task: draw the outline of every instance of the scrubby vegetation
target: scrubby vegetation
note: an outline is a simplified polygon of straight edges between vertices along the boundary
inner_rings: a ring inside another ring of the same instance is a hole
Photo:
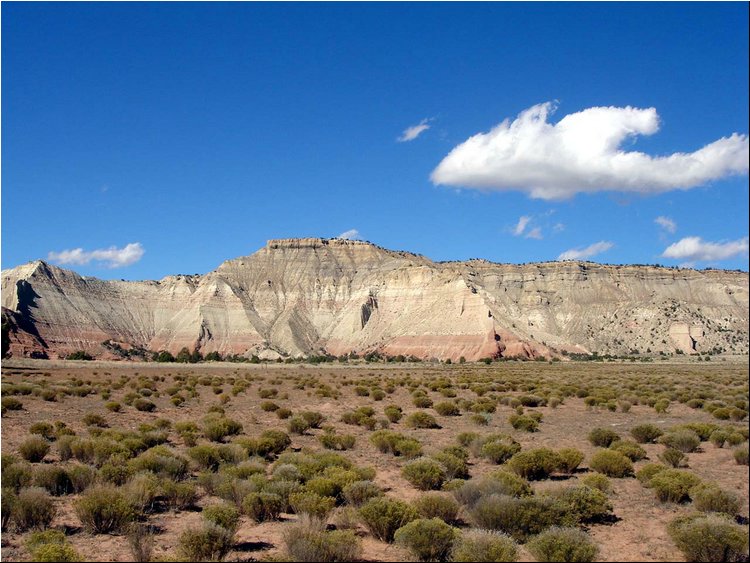
[[[747,533],[747,496],[742,487],[747,461],[747,385],[743,370],[713,362],[708,372],[657,365],[631,367],[630,363],[501,362],[377,366],[378,358],[347,360],[337,367],[199,364],[191,366],[189,350],[178,365],[103,367],[95,362],[50,371],[3,368],[2,522],[5,559],[68,560],[97,559],[97,545],[121,545],[132,560],[248,560],[343,561],[374,558],[370,551],[377,543],[393,557],[430,561],[514,561],[529,554],[538,561],[591,561],[598,557],[618,558],[611,544],[591,541],[604,526],[624,518],[629,526],[607,528],[606,538],[678,517],[668,529],[672,543],[653,545],[650,534],[628,543],[638,556],[696,560],[742,560],[748,550],[739,532]],[[648,498],[648,515],[659,514],[660,520],[645,519],[637,504]],[[264,543],[266,530],[278,540]],[[101,543],[102,534],[116,537]]]

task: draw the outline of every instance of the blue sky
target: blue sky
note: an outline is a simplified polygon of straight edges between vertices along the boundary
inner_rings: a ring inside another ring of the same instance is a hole
[[[83,274],[107,278],[152,279],[175,273],[205,273],[226,259],[253,253],[271,238],[339,235],[351,231],[384,247],[414,251],[438,260],[478,258],[517,263],[579,256],[606,263],[654,263],[748,269],[748,3],[467,4],[2,3],[2,268],[44,257]]]

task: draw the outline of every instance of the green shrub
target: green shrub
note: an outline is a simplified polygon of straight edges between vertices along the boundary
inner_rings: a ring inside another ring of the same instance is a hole
[[[694,452],[700,445],[701,441],[699,435],[694,431],[686,428],[670,432],[662,436],[659,441],[670,448],[676,449],[684,453]]]
[[[429,397],[422,395],[418,395],[413,397],[412,401],[414,405],[418,408],[429,408],[433,406],[433,401]]]
[[[440,489],[446,479],[446,473],[444,467],[438,462],[429,458],[422,458],[411,461],[403,466],[402,470],[402,475],[407,481],[418,489],[423,490],[435,490]]]
[[[81,557],[71,545],[66,542],[60,543],[45,543],[38,546],[33,549],[29,549],[32,557],[31,561],[42,562],[73,562],[84,561]]]
[[[316,493],[304,491],[293,493],[289,497],[289,505],[296,514],[305,514],[309,516],[322,519],[326,519],[333,510],[336,504],[336,500],[334,497],[322,496]]]
[[[693,502],[693,507],[702,512],[714,512],[727,514],[729,516],[734,516],[739,513],[741,504],[739,498],[733,492],[724,490],[714,483],[700,483],[690,490],[689,495]]]
[[[526,415],[513,414],[509,417],[508,421],[514,429],[519,430],[530,432],[537,432],[539,424],[537,420],[530,416]]]
[[[567,515],[575,519],[576,523],[588,523],[601,521],[612,513],[613,507],[606,494],[599,490],[583,485],[568,487],[549,492],[549,495],[559,504],[563,506]]]
[[[631,461],[635,462],[646,458],[647,454],[644,448],[633,442],[627,441],[616,441],[611,445],[609,449],[619,452],[628,457]]]
[[[110,485],[97,485],[89,488],[74,504],[74,509],[84,528],[92,533],[102,533],[121,532],[136,517],[136,513],[121,491]]]
[[[33,478],[33,469],[30,464],[23,462],[19,462],[14,459],[2,462],[2,484],[3,488],[10,488],[17,491],[21,488],[30,486]]]
[[[263,522],[271,520],[277,520],[285,505],[284,501],[280,495],[272,493],[251,493],[245,497],[242,504],[243,512],[256,522]]]
[[[169,507],[174,510],[184,510],[194,505],[199,496],[195,484],[186,482],[178,483],[171,480],[165,479],[161,485],[162,492]]]
[[[612,487],[610,479],[606,476],[600,473],[592,473],[585,476],[580,480],[581,484],[601,491],[606,494],[611,491]]]
[[[455,522],[461,506],[451,494],[443,492],[430,492],[423,495],[416,500],[413,505],[423,518],[438,518],[448,523]]]
[[[310,428],[315,429],[320,428],[320,426],[325,420],[325,416],[318,412],[312,411],[305,411],[300,413],[300,415],[308,424]]]
[[[663,502],[673,502],[677,503],[684,502],[690,499],[690,490],[701,482],[700,478],[694,474],[687,471],[675,469],[668,469],[659,472],[650,479],[649,485],[654,491],[658,499]]]
[[[457,435],[456,440],[460,446],[467,447],[480,438],[479,434],[475,432],[462,432]]]
[[[32,463],[34,463],[42,461],[49,451],[50,445],[48,441],[38,436],[32,436],[20,444],[19,448],[19,452],[23,459]]]
[[[183,532],[179,539],[179,554],[183,561],[199,562],[206,561],[222,561],[232,548],[234,534],[223,527],[210,522],[205,522],[200,529],[190,529]]]
[[[601,428],[595,428],[589,433],[588,438],[589,442],[594,446],[607,448],[614,442],[620,439],[619,435],[615,432],[609,429]]]
[[[636,477],[639,482],[645,487],[649,487],[651,479],[656,475],[661,472],[666,470],[667,466],[661,464],[655,463],[650,463],[645,465],[636,473]]]
[[[392,542],[397,529],[418,518],[418,513],[414,508],[405,502],[384,497],[379,497],[369,500],[360,510],[360,515],[365,525],[374,536],[382,541]]]
[[[409,415],[405,420],[405,425],[410,428],[435,429],[440,428],[433,416],[426,412],[422,411],[417,411]]]
[[[150,526],[136,523],[129,527],[127,536],[128,544],[130,548],[133,561],[140,562],[148,562],[152,560],[154,544],[154,534]]]
[[[517,541],[521,542],[526,540],[529,536],[537,534],[552,526],[567,523],[573,523],[565,513],[562,506],[549,497],[525,497],[519,498],[496,494],[490,494],[479,499],[469,511],[472,519],[480,528],[501,531],[510,535]]]
[[[46,490],[39,487],[24,488],[20,490],[14,500],[12,508],[11,519],[17,530],[22,532],[31,529],[45,529],[51,522],[56,514],[57,510],[54,502]]]
[[[214,524],[223,528],[234,534],[239,525],[240,513],[236,507],[226,502],[223,502],[205,507],[202,512],[202,516],[205,521]]]
[[[452,491],[455,498],[464,506],[471,507],[482,497],[490,495],[502,495],[518,497],[533,495],[533,491],[529,483],[517,475],[503,470],[499,470],[481,478],[464,482],[463,485]]]
[[[31,561],[48,562],[73,562],[82,561],[81,557],[67,541],[63,532],[58,530],[48,530],[41,532],[34,532],[30,534],[26,541],[26,546],[32,557]]]
[[[187,450],[187,454],[196,464],[199,468],[212,470],[216,470],[221,462],[221,458],[217,447],[209,444],[201,444],[190,448]]]
[[[144,412],[151,412],[155,410],[156,406],[154,403],[147,399],[142,398],[138,398],[133,401],[132,405],[136,410]]]
[[[356,443],[356,439],[353,435],[347,434],[337,434],[334,432],[327,432],[317,437],[319,441],[324,448],[334,450],[342,451],[352,449]]]
[[[497,464],[502,464],[508,461],[514,455],[521,451],[521,445],[511,437],[503,434],[489,434],[491,435],[476,440],[471,444],[471,448],[474,453]]]
[[[383,492],[377,485],[370,481],[361,480],[363,481],[356,481],[346,485],[343,489],[343,495],[347,503],[357,507],[361,506],[371,499],[381,496]]]
[[[282,419],[280,420],[285,420],[291,417],[293,413],[290,408],[282,407],[275,411],[276,413],[277,418]]]
[[[702,516],[692,516],[677,518],[669,524],[668,529],[670,536],[689,562],[738,562],[746,560],[748,549],[748,537],[747,530],[724,515],[713,514]]]
[[[607,449],[601,449],[593,454],[589,463],[590,468],[609,477],[621,478],[633,475],[633,464],[628,458],[619,452]]]
[[[0,513],[2,520],[2,531],[6,531],[11,521],[14,509],[17,499],[15,489],[3,487],[0,496],[0,500],[1,504]]]
[[[283,540],[288,554],[294,561],[307,562],[342,562],[359,560],[361,556],[361,544],[359,539],[352,530],[343,530],[327,531],[324,523],[319,520],[303,517],[300,521],[286,528],[283,535]]]
[[[82,421],[86,426],[93,426],[103,428],[109,427],[106,419],[102,415],[95,413],[89,412],[83,416]]]
[[[263,411],[268,412],[273,412],[279,409],[279,405],[271,401],[265,401],[261,402],[260,407]]]
[[[476,562],[481,563],[504,562],[514,562],[518,560],[518,547],[515,541],[503,533],[486,530],[470,530],[462,533],[455,541],[451,556],[451,560],[455,562]]]
[[[43,439],[50,441],[54,440],[56,438],[56,434],[55,427],[51,423],[47,422],[38,422],[31,425],[29,429],[29,433],[41,436]]]
[[[421,454],[421,445],[418,440],[406,436],[389,430],[379,430],[370,435],[370,442],[380,451],[384,453],[390,453],[397,456],[403,456],[409,458],[415,457]]]
[[[301,416],[293,416],[288,423],[288,428],[290,432],[301,435],[305,434],[306,431],[310,429],[309,423]]]
[[[442,451],[436,453],[431,456],[434,460],[441,464],[445,471],[446,475],[446,479],[453,479],[457,478],[461,479],[465,479],[469,477],[468,466],[465,459],[460,458],[446,451]]]
[[[584,458],[584,454],[580,450],[573,448],[563,448],[556,451],[558,459],[558,468],[562,473],[571,474],[576,470]]]
[[[113,401],[107,401],[109,402],[105,403],[105,408],[111,412],[120,412],[122,408],[121,404],[119,402]]]
[[[540,480],[548,477],[559,467],[559,459],[557,455],[553,450],[546,448],[538,448],[519,452],[514,455],[507,463],[508,468],[525,479],[530,480]]]
[[[639,443],[654,443],[664,432],[656,426],[648,423],[635,426],[630,431],[631,436]]]
[[[70,477],[65,469],[57,465],[48,465],[37,467],[34,472],[33,481],[34,486],[45,488],[52,496],[59,496],[69,494],[73,492],[73,486]]]
[[[460,410],[456,404],[452,402],[448,401],[444,401],[436,404],[434,408],[439,415],[444,416],[460,416]]]
[[[457,530],[438,518],[430,519],[415,519],[397,530],[394,536],[395,542],[409,550],[419,561],[444,561],[448,558],[458,533]]]
[[[709,440],[714,446],[718,448],[722,448],[731,434],[727,431],[723,430],[716,430],[710,435]]]
[[[121,489],[128,503],[139,513],[151,512],[154,508],[158,497],[160,494],[160,485],[159,480],[154,474],[147,472],[142,472],[134,475]]]
[[[738,448],[733,452],[733,456],[737,464],[742,465],[748,465],[748,447],[749,446],[745,445]]]
[[[403,416],[403,412],[401,408],[395,405],[390,405],[384,408],[384,413],[385,415],[391,423],[397,423]]]
[[[679,467],[685,464],[687,457],[684,453],[676,449],[672,448],[667,448],[658,455],[659,460],[663,462],[667,466],[675,468]]]
[[[586,533],[575,528],[564,528],[554,527],[542,533],[528,542],[527,547],[538,562],[589,562],[594,561],[598,553],[598,549],[596,545]]]
[[[242,424],[234,420],[224,417],[217,417],[213,415],[208,417],[204,424],[203,432],[206,439],[216,442],[221,442],[226,437],[240,434],[243,429]]]
[[[3,397],[0,401],[2,406],[2,412],[4,415],[6,411],[23,410],[23,403],[14,397]]]

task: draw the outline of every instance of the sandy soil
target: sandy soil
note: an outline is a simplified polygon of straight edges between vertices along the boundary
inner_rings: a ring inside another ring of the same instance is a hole
[[[2,383],[44,382],[52,386],[77,378],[93,382],[117,381],[121,377],[166,376],[158,385],[161,391],[173,384],[172,375],[204,375],[241,378],[250,373],[254,382],[225,406],[227,416],[242,422],[245,434],[253,436],[269,428],[286,429],[286,421],[260,409],[259,389],[274,387],[288,399],[274,398],[273,402],[296,411],[315,410],[323,413],[338,432],[357,436],[355,449],[343,453],[358,465],[368,465],[377,468],[376,482],[391,496],[411,501],[421,494],[400,475],[404,460],[380,453],[369,443],[367,429],[340,422],[341,412],[365,405],[373,406],[380,417],[385,406],[398,403],[406,414],[415,411],[408,388],[399,386],[381,401],[355,395],[354,385],[343,385],[344,381],[363,382],[410,378],[429,382],[437,378],[493,377],[496,381],[539,382],[613,381],[640,385],[642,381],[658,380],[660,385],[682,389],[719,383],[740,386],[747,377],[747,363],[679,364],[507,363],[488,366],[411,364],[307,366],[212,364],[197,365],[8,361],[2,365]],[[587,408],[582,399],[568,397],[560,407],[535,408],[545,416],[537,433],[515,431],[507,421],[513,409],[499,404],[488,426],[476,426],[467,412],[457,417],[444,417],[429,409],[443,428],[428,430],[409,430],[399,423],[391,428],[418,438],[424,445],[426,454],[455,443],[456,434],[464,431],[509,433],[526,448],[543,446],[579,448],[586,456],[580,472],[566,480],[541,481],[533,485],[539,490],[573,483],[585,475],[586,463],[595,450],[585,437],[593,427],[609,427],[626,437],[629,428],[648,421],[666,429],[675,424],[694,421],[718,422],[708,413],[673,401],[667,413],[659,414],[646,405],[636,405],[627,413]],[[612,479],[615,523],[591,525],[589,532],[599,545],[601,561],[685,561],[666,532],[666,524],[679,514],[690,512],[690,505],[662,504],[634,478]],[[84,397],[67,396],[55,403],[32,396],[19,396],[24,410],[7,412],[2,419],[2,453],[15,453],[35,421],[64,421],[81,436],[88,433],[81,419],[89,411],[105,415],[111,427],[136,430],[140,424],[162,417],[172,421],[200,421],[210,405],[219,403],[210,386],[198,386],[200,397],[174,408],[165,392],[153,399],[158,409],[148,414],[123,405],[122,413],[109,413],[104,407],[105,402],[97,393]],[[57,497],[59,510],[52,526],[68,531],[70,542],[87,561],[127,561],[132,559],[125,536],[93,535],[84,532],[72,508],[76,495]],[[702,478],[735,492],[742,500],[741,516],[748,518],[748,468],[735,464],[731,448],[717,448],[705,441],[698,452],[689,454],[689,468]],[[231,561],[251,561],[283,551],[282,532],[297,517],[285,514],[281,521],[257,524],[244,517],[237,533],[235,548],[227,559]],[[219,500],[204,494],[193,510],[152,514],[148,522],[157,528],[155,556],[174,555],[180,532],[201,522],[200,507]],[[400,561],[409,555],[401,548],[375,540],[360,526],[365,561]],[[29,557],[24,545],[25,534],[7,532],[2,535],[2,559],[19,561]],[[296,389],[294,384],[302,377],[325,383],[341,392],[340,399],[318,397],[309,389]],[[323,451],[316,437],[323,431],[315,430],[304,436],[292,435],[292,447]],[[489,462],[471,456],[470,476],[477,477],[498,467]],[[656,459],[663,445],[645,445],[649,459],[636,463],[636,468]],[[131,389],[127,386],[112,392],[111,400],[120,401]],[[178,450],[185,449],[181,439],[172,431],[169,439]],[[471,390],[456,387],[458,397],[477,398]],[[54,447],[43,463],[60,461]],[[446,399],[436,392],[427,392],[436,403]],[[534,561],[522,548],[522,561]],[[232,386],[226,382],[223,387],[228,393]]]

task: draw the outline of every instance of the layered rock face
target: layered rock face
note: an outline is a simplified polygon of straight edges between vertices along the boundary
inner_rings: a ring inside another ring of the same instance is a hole
[[[208,352],[267,356],[380,352],[452,360],[502,356],[547,357],[567,352],[629,353],[637,351],[748,353],[748,274],[743,272],[681,270],[643,266],[609,266],[573,261],[520,265],[496,264],[484,261],[436,263],[420,255],[385,250],[369,243],[336,239],[288,239],[271,241],[255,254],[223,263],[218,269],[203,276],[171,276],[158,281],[129,282],[97,280],[38,261],[1,272],[4,334],[10,354],[24,357],[34,354],[61,357],[79,349],[101,358],[110,354],[102,343],[109,340],[121,346],[178,352],[183,347]]]

